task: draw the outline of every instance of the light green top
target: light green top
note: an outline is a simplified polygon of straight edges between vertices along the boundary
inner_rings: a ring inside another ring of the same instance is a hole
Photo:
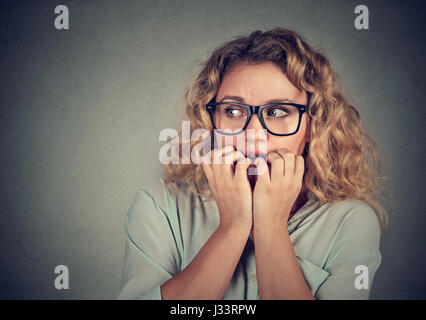
[[[181,192],[171,184],[166,187],[163,180],[159,179],[156,183],[139,190],[128,212],[125,226],[126,244],[121,288],[117,299],[161,299],[161,285],[185,268],[202,248],[219,225],[219,213],[216,201],[202,202],[188,192]],[[321,204],[312,192],[308,191],[308,202],[295,213],[288,223],[288,231],[301,269],[313,296],[317,299],[368,299],[373,279],[382,259],[379,249],[380,237],[380,229],[377,217],[371,207],[359,200],[347,200],[331,203]],[[223,297],[224,300],[235,299],[259,300],[253,242],[250,236]],[[368,272],[367,288],[357,289],[354,282],[361,283],[360,277],[365,277]],[[362,272],[355,268],[360,265],[366,266]]]

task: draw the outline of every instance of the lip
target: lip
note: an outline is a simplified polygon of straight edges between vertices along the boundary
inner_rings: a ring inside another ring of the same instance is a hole
[[[251,160],[251,165],[250,163],[249,167],[255,167],[255,166],[254,162],[259,158],[263,158],[265,161],[267,157],[266,154],[260,153],[262,154],[259,154],[255,156],[249,156],[247,155],[245,156]]]
[[[258,141],[258,143],[251,142],[247,142],[245,146],[245,151],[244,149],[246,156],[249,151],[254,154],[257,155],[258,155],[261,153],[267,152],[267,147],[266,142],[260,141]]]
[[[265,157],[266,157],[267,154],[265,153],[261,153],[257,151],[256,152],[248,154],[247,152],[244,153],[246,157],[250,158]]]

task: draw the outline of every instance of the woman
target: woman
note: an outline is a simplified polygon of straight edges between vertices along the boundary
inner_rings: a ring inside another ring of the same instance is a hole
[[[224,44],[212,52],[195,81],[185,94],[187,114],[192,131],[205,128],[211,133],[207,138],[215,147],[203,156],[201,163],[166,165],[166,176],[159,185],[141,189],[128,213],[126,225],[127,243],[119,299],[367,299],[375,273],[382,261],[379,249],[380,235],[386,225],[386,213],[376,199],[378,174],[375,142],[362,130],[359,112],[345,100],[339,89],[338,80],[327,59],[309,45],[296,33],[290,30],[276,28],[266,32],[256,31],[248,36],[241,36]],[[257,175],[248,174],[254,165],[258,170]],[[190,146],[191,151],[199,141],[193,141]],[[253,164],[249,157],[258,156]]]

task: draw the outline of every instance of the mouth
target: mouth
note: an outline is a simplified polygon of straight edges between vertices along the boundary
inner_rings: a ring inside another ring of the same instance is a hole
[[[267,154],[263,153],[256,153],[255,155],[251,154],[245,154],[245,156],[251,160],[251,162],[250,166],[254,166],[254,163],[257,158],[263,158],[266,162],[267,158]]]

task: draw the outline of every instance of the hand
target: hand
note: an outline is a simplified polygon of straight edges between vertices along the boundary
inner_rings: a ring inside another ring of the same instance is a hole
[[[252,190],[247,175],[247,169],[250,164],[250,159],[246,158],[242,152],[235,150],[234,146],[229,145],[221,149],[213,149],[203,157],[202,162],[203,169],[208,181],[208,183],[218,206],[220,217],[220,227],[239,227],[250,230],[253,224],[252,207]],[[238,163],[234,164],[235,160]]]
[[[271,152],[267,155],[267,162],[262,158],[258,158],[255,163],[259,171],[264,173],[258,175],[253,195],[253,212],[254,228],[259,227],[262,229],[276,228],[278,226],[284,226],[286,227],[290,212],[301,190],[304,171],[304,158],[299,155],[295,155],[288,151],[283,149]],[[264,170],[265,165],[267,169],[268,162],[270,165],[270,170]]]

